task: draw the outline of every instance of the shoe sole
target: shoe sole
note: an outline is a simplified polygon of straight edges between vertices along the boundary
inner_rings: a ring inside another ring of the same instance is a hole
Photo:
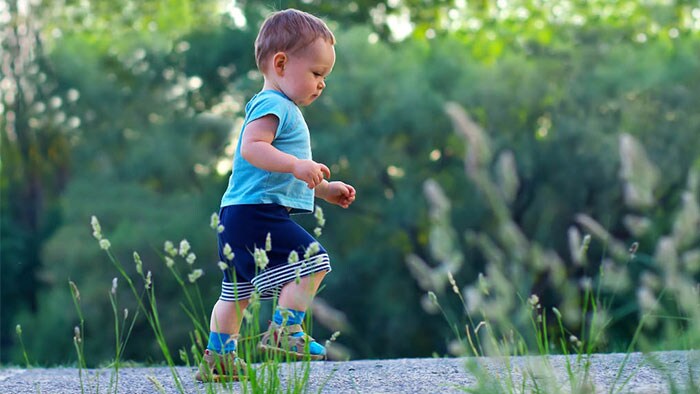
[[[227,376],[229,375],[212,375],[210,380],[206,379],[202,379],[201,375],[195,376],[195,380],[202,383],[214,383],[229,382],[233,382],[245,380],[245,376],[235,375]]]
[[[288,357],[296,361],[304,361],[308,360],[313,361],[320,361],[325,359],[327,357],[324,355],[315,355],[304,353],[300,353],[293,351],[286,350],[271,346],[262,344],[258,344],[257,349],[269,357],[281,356],[285,359]]]

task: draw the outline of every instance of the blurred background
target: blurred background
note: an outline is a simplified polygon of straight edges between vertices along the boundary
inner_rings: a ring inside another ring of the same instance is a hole
[[[605,307],[609,330],[598,351],[626,350],[645,309],[659,308],[657,295],[664,289],[683,288],[670,303],[678,315],[692,316],[700,273],[700,215],[697,205],[700,162],[700,7],[696,1],[650,0],[475,1],[453,0],[258,1],[204,0],[0,0],[1,268],[0,363],[21,363],[22,355],[14,328],[20,323],[29,359],[43,365],[74,363],[73,328],[79,323],[67,281],[79,286],[84,313],[87,363],[97,364],[114,356],[114,324],[108,296],[116,271],[91,235],[90,216],[97,215],[114,254],[134,273],[131,254],[137,250],[154,279],[160,314],[172,349],[189,348],[192,321],[181,310],[182,294],[161,260],[164,241],[188,239],[204,274],[197,282],[207,309],[221,292],[215,236],[209,221],[226,186],[246,101],[263,86],[255,66],[253,44],[259,25],[272,10],[294,7],[324,18],[337,36],[337,62],[323,96],[304,112],[312,134],[314,158],[330,166],[334,178],[348,182],[357,188],[357,202],[348,211],[320,202],[327,222],[319,239],[330,252],[334,269],[320,295],[319,313],[333,319],[314,328],[314,337],[327,338],[340,327],[338,342],[352,359],[448,355],[454,330],[426,299],[428,290],[445,299],[444,311],[460,331],[466,322],[462,303],[450,294],[448,270],[465,297],[467,310],[478,309],[475,288],[501,277],[522,300],[536,293],[544,306],[560,306],[573,333],[578,332],[582,292],[593,284],[616,296]],[[146,322],[138,319],[123,359],[160,363],[161,355]],[[611,288],[597,282],[604,266],[617,275]],[[119,303],[135,312],[134,298],[122,290]],[[577,254],[586,234],[594,235],[585,258]],[[655,348],[688,347],[689,342],[658,341]],[[298,220],[311,231],[316,223],[311,214]],[[651,335],[670,328],[659,323],[645,328]],[[681,331],[697,326],[681,321],[672,327]],[[519,308],[508,304],[502,311],[507,317]]]

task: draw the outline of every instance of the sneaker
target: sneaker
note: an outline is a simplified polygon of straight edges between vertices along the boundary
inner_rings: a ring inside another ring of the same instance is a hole
[[[235,352],[222,354],[206,349],[195,377],[196,381],[205,382],[238,381],[240,377],[244,377],[246,373],[246,364],[242,359],[238,358]]]
[[[288,357],[294,360],[322,360],[326,358],[326,351],[324,347],[316,342],[313,338],[303,332],[301,325],[297,324],[282,326],[275,323],[271,322],[267,331],[263,335],[257,349],[270,356],[278,355],[285,358]]]

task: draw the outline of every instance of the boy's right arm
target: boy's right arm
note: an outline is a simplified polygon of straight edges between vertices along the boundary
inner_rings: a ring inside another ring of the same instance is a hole
[[[313,189],[323,181],[324,175],[329,179],[331,171],[323,164],[308,160],[303,160],[279,150],[272,145],[279,122],[278,118],[273,115],[266,115],[247,124],[244,131],[241,143],[241,154],[246,161],[253,165],[266,171],[286,173],[292,173],[296,178],[306,182],[309,188]]]

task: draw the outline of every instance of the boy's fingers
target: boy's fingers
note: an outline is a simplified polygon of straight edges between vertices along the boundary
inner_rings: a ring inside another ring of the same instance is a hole
[[[324,164],[320,164],[322,173],[324,174],[326,179],[330,179],[331,175],[330,169],[325,165]]]
[[[353,198],[355,198],[354,197],[356,193],[355,189],[350,185],[345,184],[348,191],[348,195]]]

